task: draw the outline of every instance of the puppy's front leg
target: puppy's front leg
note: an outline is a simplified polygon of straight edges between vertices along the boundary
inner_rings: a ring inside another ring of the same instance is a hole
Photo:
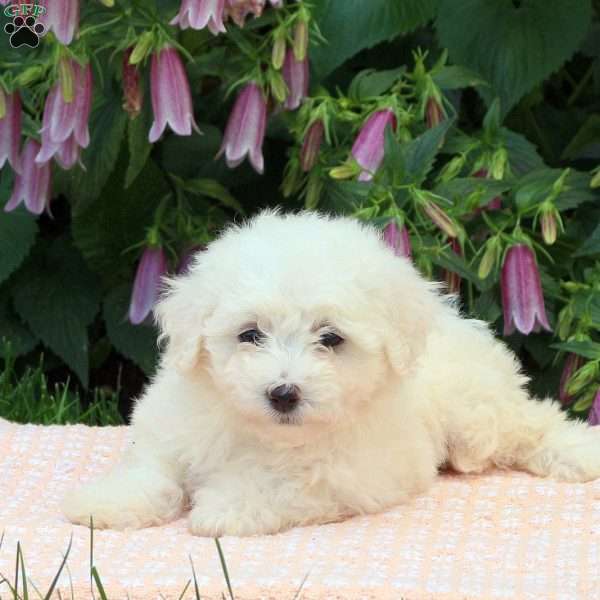
[[[196,535],[214,537],[224,535],[243,536],[273,534],[297,525],[338,519],[337,506],[326,499],[318,499],[309,495],[305,488],[297,482],[258,468],[238,469],[231,465],[228,470],[213,474],[203,481],[201,486],[191,494],[192,506],[188,524],[191,532]]]
[[[70,492],[63,501],[62,510],[71,522],[86,525],[90,525],[90,516],[93,517],[94,527],[115,529],[138,528],[161,524],[176,518],[182,508],[184,500],[183,490],[173,478],[172,473],[156,459],[140,455],[130,451],[121,463],[105,476]]]

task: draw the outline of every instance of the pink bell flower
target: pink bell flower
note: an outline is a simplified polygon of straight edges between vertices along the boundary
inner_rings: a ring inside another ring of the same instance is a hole
[[[39,143],[30,138],[26,143],[21,158],[22,172],[16,176],[12,194],[4,209],[7,213],[12,211],[23,202],[28,211],[37,215],[41,214],[46,207],[49,211],[51,187],[51,174],[50,163],[39,164],[34,160],[40,149]]]
[[[302,101],[308,94],[309,82],[309,66],[307,57],[300,61],[296,60],[292,49],[288,47],[285,57],[282,69],[282,74],[285,82],[288,88],[288,94],[284,103],[285,108],[289,110],[295,110],[301,105]]]
[[[397,121],[392,109],[384,109],[375,112],[369,117],[361,129],[352,147],[351,153],[354,158],[363,169],[358,178],[359,181],[370,181],[382,162],[384,155],[385,128],[389,123],[395,131]]]
[[[600,424],[600,387],[596,394],[594,399],[590,410],[588,414],[588,424],[592,426],[596,426]]]
[[[146,248],[143,253],[136,272],[129,310],[129,319],[132,324],[136,325],[142,323],[150,313],[155,305],[159,295],[161,279],[167,271],[167,262],[165,254],[162,248]]]
[[[402,256],[411,259],[412,255],[410,239],[407,228],[403,225],[401,229],[397,226],[396,222],[392,221],[386,225],[383,231],[383,237],[384,241],[394,252],[395,256]]]
[[[79,159],[80,148],[85,148],[89,145],[90,139],[88,124],[92,101],[92,71],[89,62],[84,68],[71,59],[69,67],[73,75],[73,98],[69,103],[64,98],[61,81],[57,82],[51,89],[45,104],[41,132],[42,142],[40,151],[35,158],[36,163],[45,163],[54,157],[63,168],[71,168]]]
[[[2,169],[7,160],[17,173],[21,172],[21,167],[19,155],[20,140],[21,134],[21,103],[19,95],[16,91],[11,94],[6,94],[0,85],[0,103],[3,107],[3,114],[0,118],[0,169]]]
[[[300,164],[303,171],[306,172],[310,171],[316,163],[323,138],[324,130],[324,125],[322,120],[318,119],[311,124],[305,136],[300,153]]]
[[[213,35],[226,32],[223,20],[225,4],[225,0],[182,0],[178,15],[169,23],[172,25],[178,25],[182,29],[190,28],[200,30],[207,27]]]
[[[524,244],[517,244],[508,249],[504,262],[501,275],[501,285],[504,320],[504,336],[510,335],[516,330],[526,335],[533,331],[538,332],[542,328],[551,331],[546,314],[540,276],[537,266],[534,252],[530,247]]]
[[[184,136],[191,135],[193,127],[198,133],[199,130],[194,119],[192,99],[189,83],[182,61],[177,51],[172,46],[166,46],[152,55],[151,64],[151,94],[154,119],[149,135],[149,140],[152,144],[159,139],[168,125],[176,134]]]
[[[262,174],[264,170],[264,160],[262,152],[262,147],[266,125],[267,105],[261,89],[256,83],[251,82],[244,87],[238,96],[228,121],[220,150],[217,155],[218,159],[224,152],[227,164],[231,169],[238,166],[248,154],[251,164],[258,173]]]
[[[48,29],[53,31],[57,39],[63,44],[67,45],[71,43],[79,27],[80,13],[80,0],[43,0],[36,3],[46,8],[45,13],[38,18]]]

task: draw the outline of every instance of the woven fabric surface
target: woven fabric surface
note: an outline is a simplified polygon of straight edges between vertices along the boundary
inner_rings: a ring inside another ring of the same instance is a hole
[[[563,484],[514,472],[492,472],[482,476],[442,475],[428,494],[379,515],[354,518],[341,523],[295,529],[275,536],[221,539],[235,597],[241,600],[277,598],[291,600],[305,579],[299,599],[400,599],[487,600],[495,598],[560,600],[600,599],[600,481],[584,484]],[[28,576],[44,594],[54,577],[72,535],[72,547],[68,562],[75,598],[90,599],[90,531],[85,527],[71,525],[59,512],[59,501],[73,484],[91,479],[110,468],[118,459],[127,441],[128,427],[43,426],[17,425],[0,420],[0,533],[5,532],[0,554],[0,574],[13,582],[17,542],[21,542]],[[178,598],[192,574],[190,557],[195,567],[200,594],[203,599],[221,598],[227,591],[214,540],[189,535],[184,518],[164,526],[124,532],[94,531],[94,561],[109,599],[153,600]],[[64,597],[70,597],[70,583],[66,570],[59,582]],[[0,598],[12,598],[5,583],[0,585]],[[191,586],[183,598],[196,597]]]

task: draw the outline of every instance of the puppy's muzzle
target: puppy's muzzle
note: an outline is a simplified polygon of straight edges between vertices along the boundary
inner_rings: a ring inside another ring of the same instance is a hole
[[[267,391],[267,396],[272,407],[277,411],[281,413],[288,413],[295,409],[300,400],[300,391],[298,387],[294,385],[287,384],[278,386]]]

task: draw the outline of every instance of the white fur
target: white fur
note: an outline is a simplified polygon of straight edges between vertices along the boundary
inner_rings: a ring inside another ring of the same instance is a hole
[[[90,513],[97,527],[142,527],[167,522],[189,507],[189,529],[200,536],[269,534],[297,525],[338,520],[351,515],[381,511],[427,489],[445,463],[461,472],[478,473],[492,466],[511,467],[567,481],[586,481],[600,476],[600,433],[582,423],[568,421],[555,403],[528,398],[517,358],[479,322],[462,318],[450,300],[419,275],[408,260],[394,256],[374,230],[350,219],[333,219],[309,213],[284,216],[268,211],[241,227],[231,227],[204,252],[197,255],[190,274],[173,279],[156,312],[167,346],[155,379],[134,407],[133,443],[121,465],[109,475],[70,494],[63,507],[71,521],[88,525]],[[269,386],[291,383],[301,388],[302,404],[287,424],[270,406],[265,393]],[[267,335],[263,347],[238,342],[237,335],[255,323]],[[330,350],[318,345],[320,327],[334,327],[346,341]]]

